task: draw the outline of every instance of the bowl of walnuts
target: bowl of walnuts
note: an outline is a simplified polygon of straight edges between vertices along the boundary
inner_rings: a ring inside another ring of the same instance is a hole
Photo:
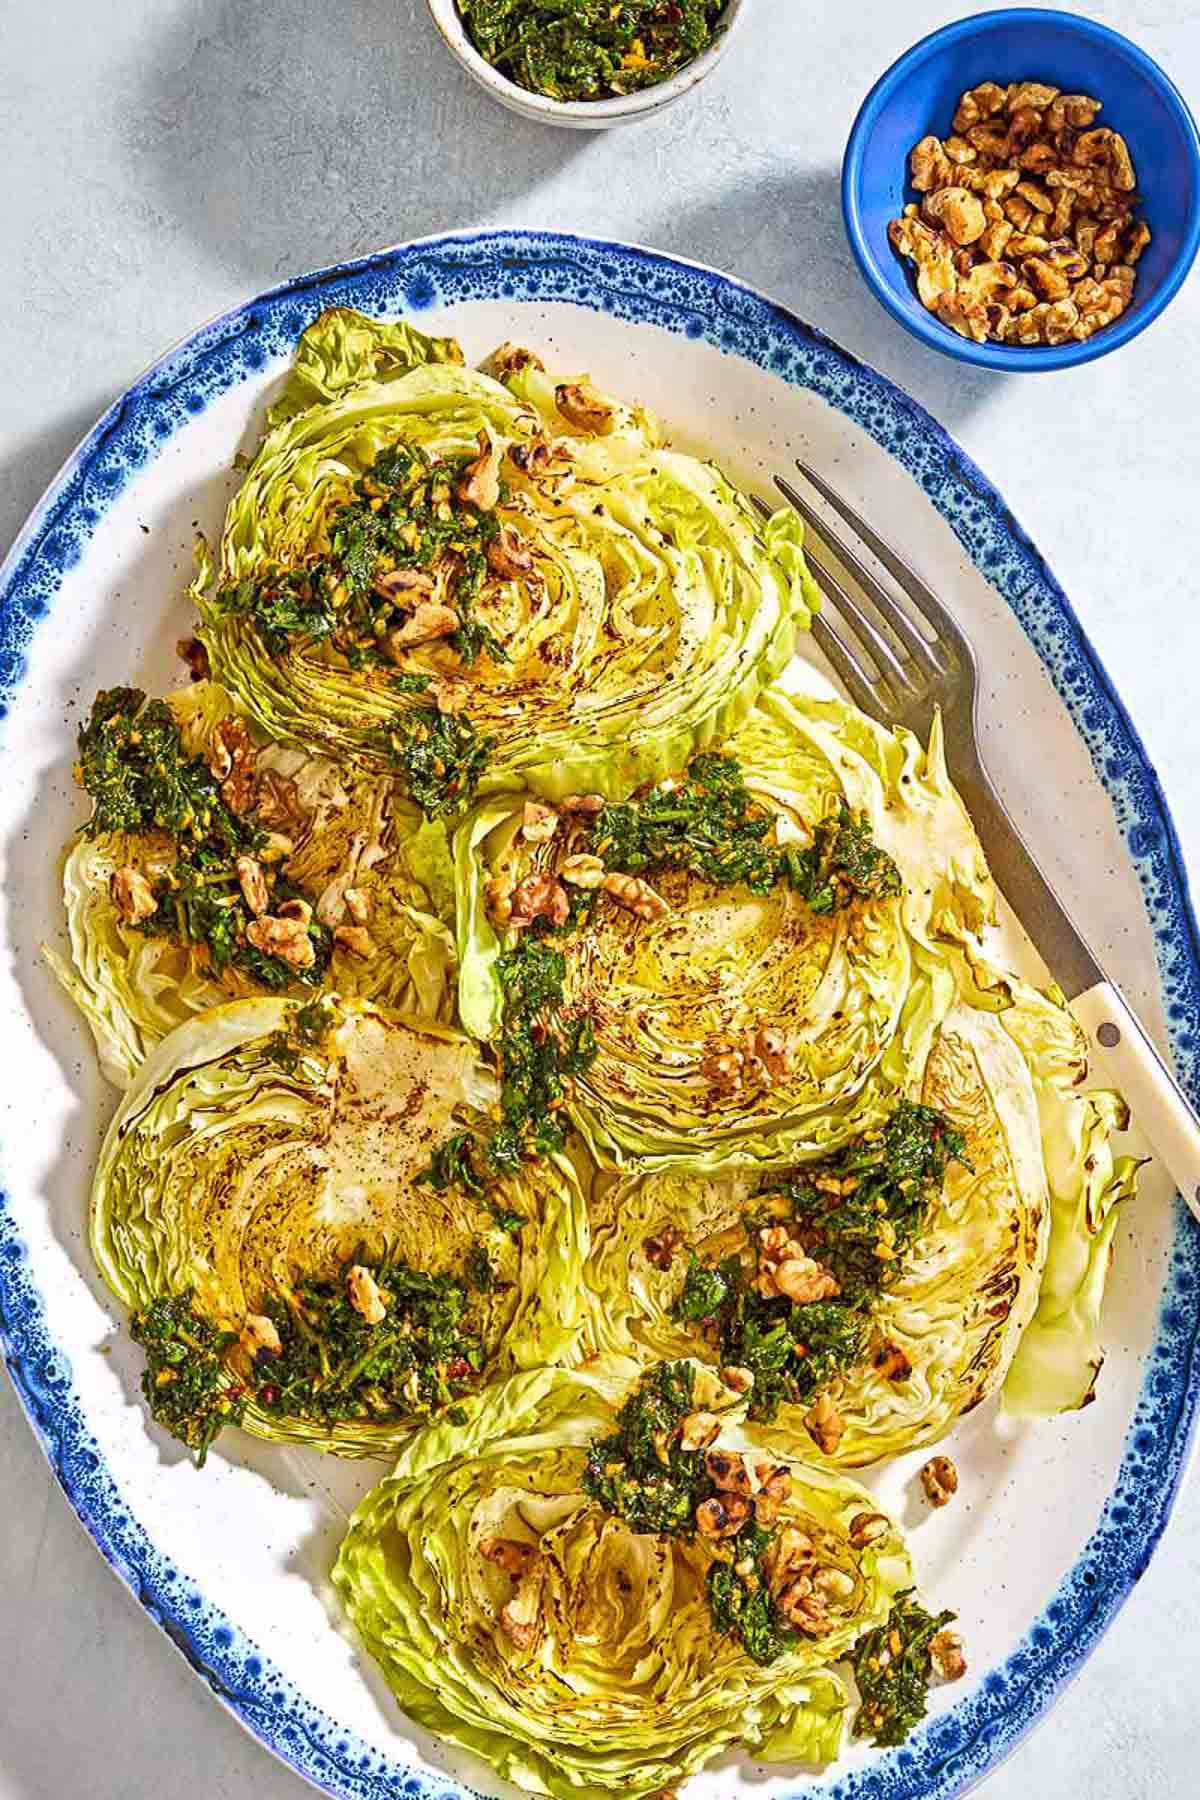
[[[1187,105],[1164,71],[1130,41],[1091,20],[1057,11],[1017,8],[976,15],[931,34],[902,56],[875,85],[854,122],[843,166],[843,212],[852,249],[868,283],[887,310],[920,340],[962,360],[995,369],[1036,371],[1074,366],[1107,353],[1146,329],[1179,290],[1200,248],[1200,135]]]

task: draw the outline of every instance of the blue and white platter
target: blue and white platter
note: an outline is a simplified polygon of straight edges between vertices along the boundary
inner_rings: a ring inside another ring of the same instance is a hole
[[[495,1782],[406,1722],[344,1631],[327,1577],[348,1510],[380,1471],[229,1436],[201,1474],[144,1423],[135,1357],[89,1264],[83,1224],[91,1169],[111,1105],[82,1026],[39,958],[41,940],[60,941],[57,851],[83,812],[71,780],[74,728],[97,688],[133,679],[159,691],[176,681],[171,647],[191,621],[183,596],[196,524],[213,533],[236,482],[232,453],[249,444],[300,331],[327,305],[342,304],[457,334],[471,361],[511,338],[660,412],[683,447],[703,450],[760,493],[798,455],[824,470],[957,608],[981,652],[986,755],[1030,840],[1136,1004],[1164,1026],[1186,1087],[1200,1097],[1200,946],[1171,818],[1133,726],[1062,590],[996,490],[938,424],[904,393],[781,307],[726,276],[641,249],[554,234],[507,232],[431,239],[292,281],[203,328],[152,368],[96,425],[33,514],[0,573],[0,852],[4,863],[0,1030],[6,1073],[0,1096],[0,1335],[10,1372],[64,1492],[105,1557],[217,1696],[262,1742],[317,1786],[344,1800],[446,1800]],[[948,1800],[1001,1759],[1050,1704],[1114,1619],[1165,1528],[1186,1462],[1199,1388],[1200,1232],[1153,1166],[1119,1233],[1104,1330],[1108,1356],[1093,1406],[1050,1425],[1018,1426],[987,1405],[963,1421],[950,1444],[962,1478],[958,1505],[930,1515],[911,1501],[916,1455],[888,1468],[875,1485],[906,1521],[930,1603],[956,1609],[971,1653],[968,1681],[940,1691],[929,1720],[900,1751],[856,1754],[824,1775],[766,1771],[728,1759],[688,1786],[696,1800],[744,1794],[854,1800]]]

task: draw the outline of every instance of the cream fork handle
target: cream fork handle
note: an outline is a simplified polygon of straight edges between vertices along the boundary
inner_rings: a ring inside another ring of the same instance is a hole
[[[1088,1047],[1127,1102],[1136,1121],[1176,1183],[1184,1201],[1200,1220],[1200,1120],[1119,990],[1108,981],[1101,981],[1071,1000],[1071,1010],[1087,1035]]]

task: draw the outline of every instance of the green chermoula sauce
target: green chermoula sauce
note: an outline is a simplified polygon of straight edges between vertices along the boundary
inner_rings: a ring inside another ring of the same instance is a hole
[[[521,87],[559,101],[590,101],[629,94],[665,81],[697,57],[710,44],[727,0],[459,0],[459,10],[473,45],[490,65]]]

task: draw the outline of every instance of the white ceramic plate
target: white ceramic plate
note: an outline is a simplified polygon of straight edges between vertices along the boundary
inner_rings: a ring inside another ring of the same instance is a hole
[[[987,757],[1016,816],[1133,1002],[1158,1022],[1165,990],[1180,1074],[1196,1092],[1197,940],[1170,820],[1131,726],[1054,580],[984,477],[914,402],[785,312],[725,277],[640,250],[556,236],[510,233],[429,241],[292,283],[205,328],[153,369],[96,427],[37,510],[0,575],[4,958],[0,1002],[6,1078],[0,1093],[0,1333],[19,1389],[68,1497],[108,1558],[220,1696],[263,1741],[313,1781],[346,1800],[496,1791],[491,1775],[410,1727],[341,1629],[326,1577],[349,1508],[380,1472],[229,1435],[200,1474],[146,1422],[137,1394],[138,1360],[89,1264],[83,1228],[90,1173],[113,1098],[101,1081],[86,1031],[38,958],[42,936],[61,941],[55,857],[83,810],[70,776],[74,731],[97,687],[132,680],[158,691],[179,679],[171,648],[191,618],[182,600],[195,524],[215,534],[234,484],[232,453],[250,444],[299,331],[326,305],[340,302],[457,334],[471,359],[512,337],[662,413],[682,446],[716,454],[734,477],[760,490],[798,454],[822,468],[955,606],[981,653]],[[1105,1327],[1109,1356],[1094,1406],[1061,1422],[1021,1429],[981,1407],[949,1443],[963,1478],[958,1504],[934,1516],[914,1500],[915,1454],[874,1479],[909,1527],[925,1591],[958,1611],[971,1653],[968,1682],[938,1692],[932,1718],[899,1753],[857,1752],[827,1776],[768,1773],[727,1760],[688,1786],[699,1800],[745,1792],[885,1800],[954,1794],[1013,1745],[1097,1640],[1154,1548],[1182,1471],[1194,1413],[1200,1234],[1153,1167],[1122,1226]]]

